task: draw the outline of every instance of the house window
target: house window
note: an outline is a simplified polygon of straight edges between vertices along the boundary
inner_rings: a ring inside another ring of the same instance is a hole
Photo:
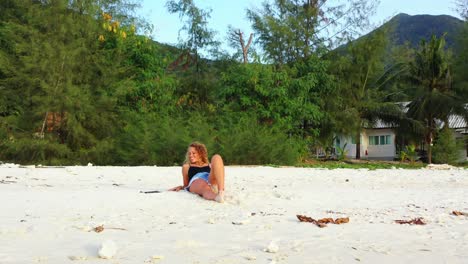
[[[386,145],[390,145],[392,143],[391,140],[391,136],[389,135],[385,135],[385,143]]]
[[[391,136],[389,135],[382,135],[380,136],[369,136],[369,145],[387,145],[391,144]]]

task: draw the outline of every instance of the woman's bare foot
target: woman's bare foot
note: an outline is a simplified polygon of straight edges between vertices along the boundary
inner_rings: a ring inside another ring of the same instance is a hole
[[[215,198],[215,202],[216,201],[220,203],[224,203],[224,191],[219,191]]]

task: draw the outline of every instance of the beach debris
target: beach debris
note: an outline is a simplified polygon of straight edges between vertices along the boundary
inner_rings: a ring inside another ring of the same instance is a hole
[[[341,224],[348,223],[349,221],[349,217],[344,217],[346,218],[339,218],[335,219],[334,225],[335,224]]]
[[[104,231],[104,225],[100,225],[95,227],[91,230],[97,233],[99,233],[103,231]],[[128,230],[124,228],[112,227],[106,227],[105,229],[121,230],[127,231]]]
[[[244,258],[250,261],[253,261],[257,259],[256,256],[252,255],[243,256],[246,257]]]
[[[300,222],[307,222],[312,223],[318,226],[318,227],[323,228],[327,226],[327,224],[331,223],[332,224],[341,224],[348,223],[349,221],[349,217],[341,218],[336,218],[335,220],[332,218],[324,218],[316,220],[310,217],[303,215],[296,215]]]
[[[8,180],[0,180],[0,183],[3,184],[7,184],[16,183],[16,181]]]
[[[116,254],[117,250],[117,246],[114,241],[110,240],[106,240],[108,241],[103,242],[98,252],[98,256],[101,258],[106,259],[111,259]]]
[[[249,221],[248,219],[242,219],[244,220],[240,220],[232,221],[233,226],[234,225],[244,225],[250,222]]]
[[[103,231],[104,231],[104,226],[102,225],[96,227],[94,227],[93,230],[94,231],[97,233],[99,233]]]
[[[426,223],[425,223],[423,218],[421,216],[420,218],[416,218],[409,220],[395,220],[396,223],[401,224],[419,225],[426,225]]]
[[[277,253],[279,250],[279,246],[277,245],[277,241],[273,240],[274,241],[271,241],[267,247],[267,248],[264,249],[265,252],[272,253]]]
[[[331,214],[345,214],[345,213],[337,211],[329,210],[327,210],[326,213]]]
[[[155,190],[151,191],[140,191],[140,193],[150,194],[153,193],[160,193],[162,192],[158,190]]]
[[[312,223],[316,225],[321,228],[326,227],[326,224],[322,223],[320,223],[316,220],[310,217],[303,215],[296,215],[300,222],[307,222]]]
[[[333,218],[324,218],[317,220],[319,223],[327,224],[330,223],[334,223],[334,222]]]
[[[258,214],[258,215],[265,216],[282,216],[285,214],[279,213],[269,213],[261,211]],[[257,213],[253,212],[249,215],[253,216],[257,215]]]
[[[48,187],[54,187],[52,185],[46,184],[40,184],[35,186]]]
[[[452,214],[456,216],[468,216],[468,213],[459,211],[453,211]]]

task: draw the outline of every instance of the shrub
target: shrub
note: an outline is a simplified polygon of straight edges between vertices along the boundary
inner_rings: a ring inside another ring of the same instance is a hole
[[[400,157],[401,161],[405,161],[403,160],[408,159],[412,165],[414,163],[417,157],[417,155],[416,146],[412,144],[407,146],[406,146],[405,150],[400,152]]]
[[[0,159],[11,162],[23,164],[33,164],[54,165],[66,165],[70,164],[70,160],[73,160],[72,153],[65,144],[60,144],[51,140],[45,139],[19,138],[19,139],[4,141],[0,147],[2,150],[0,155]]]
[[[263,164],[294,165],[299,161],[303,150],[306,147],[293,138],[289,138],[284,131],[279,125],[269,125],[259,124],[255,115],[247,113],[242,114],[236,113],[238,119],[227,118],[219,132],[218,143],[219,151],[223,156],[226,163],[231,164],[259,165]]]
[[[458,160],[460,147],[459,149],[455,138],[452,132],[449,128],[443,128],[438,135],[434,143],[433,150],[433,159],[434,163],[448,163],[453,164]]]

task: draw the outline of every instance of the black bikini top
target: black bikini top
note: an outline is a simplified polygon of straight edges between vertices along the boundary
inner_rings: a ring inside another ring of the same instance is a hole
[[[198,167],[190,166],[188,172],[189,182],[193,176],[198,173],[202,172],[206,172],[210,173],[211,169],[209,165],[201,167]]]

